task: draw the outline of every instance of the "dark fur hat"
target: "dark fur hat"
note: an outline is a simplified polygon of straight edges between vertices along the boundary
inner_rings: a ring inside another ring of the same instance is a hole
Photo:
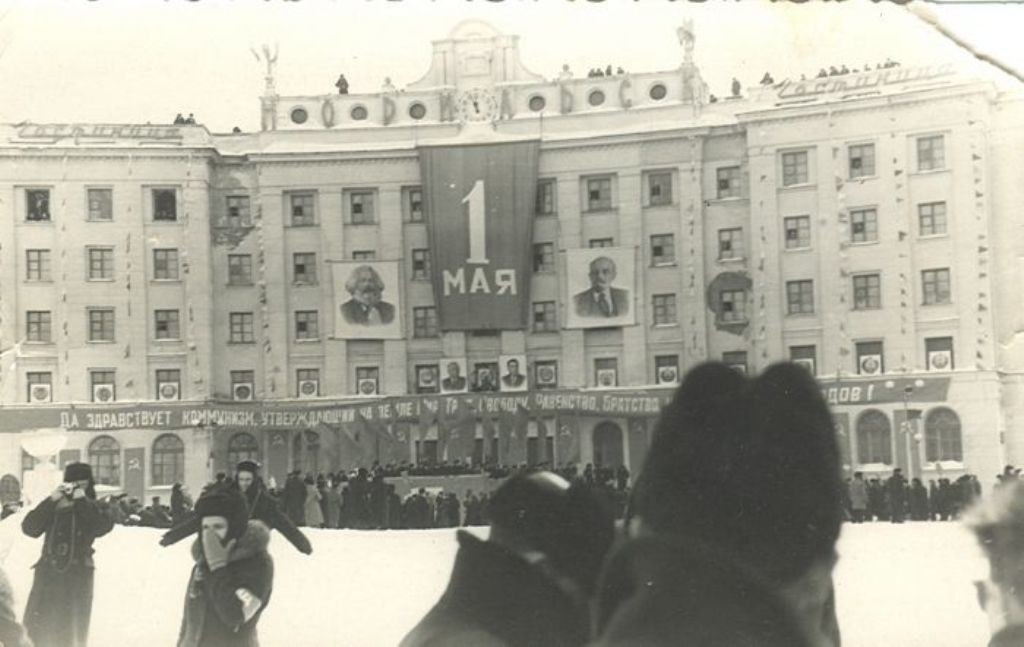
[[[772,579],[786,583],[802,575],[815,560],[832,558],[841,523],[841,482],[838,447],[831,414],[814,379],[802,367],[789,363],[774,364],[757,378],[747,378],[721,363],[705,363],[688,372],[669,406],[662,411],[645,465],[634,492],[629,511],[653,530],[688,537],[726,550]]]
[[[258,463],[251,460],[242,460],[236,466],[236,474],[239,472],[250,472],[254,477],[259,476],[260,470]]]
[[[64,471],[64,482],[85,481],[92,481],[93,477],[91,468],[89,464],[80,462],[74,462],[66,465]]]
[[[228,521],[228,529],[227,538],[238,538],[244,533],[248,519],[248,511],[246,501],[241,493],[235,488],[223,486],[215,486],[204,492],[195,504],[195,516],[201,520],[205,516],[222,516]]]

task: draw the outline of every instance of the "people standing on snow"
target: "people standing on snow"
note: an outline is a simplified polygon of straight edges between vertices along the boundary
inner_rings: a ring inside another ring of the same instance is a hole
[[[244,460],[237,464],[234,481],[226,481],[209,489],[222,489],[233,488],[244,494],[249,517],[263,522],[269,529],[279,531],[296,549],[307,555],[312,553],[311,543],[280,509],[277,503],[270,495],[260,475],[259,467],[254,461]],[[168,546],[196,533],[199,527],[199,518],[194,512],[190,517],[164,534],[160,542],[161,546]]]
[[[94,576],[93,542],[109,532],[113,526],[112,520],[97,502],[92,471],[88,464],[75,462],[66,465],[63,483],[22,520],[22,531],[31,538],[44,537],[42,555],[34,567],[34,577],[24,616],[24,624],[33,643],[38,647],[86,647],[92,608]]]
[[[605,562],[596,609],[597,645],[700,645],[758,645],[762,647],[822,647],[839,645],[832,573],[837,557],[835,548],[843,517],[839,452],[832,416],[816,382],[805,369],[790,363],[775,364],[756,378],[747,378],[723,363],[708,362],[691,370],[661,413],[644,466],[635,485],[626,526],[630,538]]]
[[[196,514],[199,521],[198,535],[192,546],[192,556],[195,562],[188,584],[177,647],[258,647],[257,625],[270,600],[273,587],[274,563],[268,552],[269,530],[261,520],[249,519],[247,500],[236,487],[223,486],[207,490],[196,503]]]
[[[438,602],[401,642],[401,647],[423,647],[439,645],[573,646],[587,643],[589,635],[589,604],[601,562],[613,542],[614,528],[611,516],[585,486],[573,485],[551,472],[514,475],[495,492],[491,502],[492,523],[487,541],[463,530],[457,531],[458,551],[449,584]]]
[[[860,523],[865,520],[868,504],[868,490],[867,483],[864,481],[862,472],[855,472],[854,477],[849,486],[849,494],[852,523]]]

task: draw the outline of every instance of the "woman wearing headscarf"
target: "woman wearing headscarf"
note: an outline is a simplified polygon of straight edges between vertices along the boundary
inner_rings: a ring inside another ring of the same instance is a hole
[[[63,483],[24,518],[22,524],[23,533],[33,538],[45,536],[41,557],[34,567],[34,580],[25,611],[24,625],[33,643],[41,647],[83,647],[87,644],[93,596],[94,565],[92,545],[95,539],[107,534],[113,527],[112,518],[97,504],[91,467],[83,462],[66,465]]]
[[[237,489],[220,485],[204,493],[196,503],[195,510],[200,523],[198,536],[192,546],[194,563],[188,585],[177,647],[258,647],[257,624],[269,602],[273,586],[274,563],[267,551],[270,532],[260,520],[249,520],[245,499]]]

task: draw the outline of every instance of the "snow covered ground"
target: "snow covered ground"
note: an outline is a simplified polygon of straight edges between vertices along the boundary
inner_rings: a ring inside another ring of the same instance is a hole
[[[348,646],[394,646],[434,602],[447,582],[456,548],[452,530],[370,532],[309,530],[315,554],[303,557],[275,532],[270,546],[277,565],[274,595],[260,625],[260,640],[263,647]],[[949,647],[986,644],[986,621],[977,607],[971,582],[985,567],[971,537],[955,523],[908,523],[901,526],[880,523],[846,526],[839,546],[841,557],[837,572],[837,598],[845,647],[876,647],[882,645]],[[95,601],[90,644],[95,647],[143,644],[152,647],[170,647],[175,645],[190,562],[187,541],[166,549],[157,545],[159,532],[151,529],[119,527],[97,543]],[[6,551],[3,567],[13,583],[19,609],[23,607],[31,585],[31,566],[41,549],[41,540],[31,540],[17,533],[18,516],[0,523],[0,554]]]

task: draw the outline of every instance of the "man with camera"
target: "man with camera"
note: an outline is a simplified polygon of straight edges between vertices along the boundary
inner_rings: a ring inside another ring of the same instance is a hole
[[[35,566],[34,580],[25,611],[24,624],[34,644],[52,647],[84,647],[87,643],[92,604],[94,567],[92,545],[95,539],[110,532],[114,522],[97,501],[91,467],[84,463],[71,463],[66,466],[63,481],[55,490],[24,518],[22,525],[23,532],[34,539],[45,535],[42,554]]]

